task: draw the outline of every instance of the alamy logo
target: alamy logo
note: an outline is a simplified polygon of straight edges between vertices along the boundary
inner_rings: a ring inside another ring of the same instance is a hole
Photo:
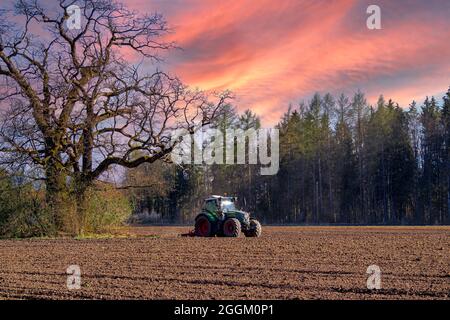
[[[81,288],[81,268],[77,265],[71,265],[67,268],[66,273],[68,274],[67,281],[67,288],[70,290],[77,290]]]
[[[368,29],[370,30],[381,29],[381,8],[377,5],[371,5],[367,7],[366,13],[371,15],[367,18],[366,24]]]
[[[224,133],[222,130],[216,129],[197,130],[194,134],[190,134],[187,130],[183,129],[176,130],[171,137],[171,141],[175,146],[171,153],[171,158],[174,163],[179,164],[204,164],[208,165],[215,164],[245,164],[247,159],[248,164],[261,164],[260,170],[261,175],[274,175],[278,172],[279,166],[279,133],[278,129],[271,128],[257,129],[250,129],[246,130],[238,129],[226,129]]]
[[[66,21],[67,29],[72,30],[77,29],[75,30],[81,29],[81,10],[79,6],[75,5],[70,5],[66,10],[68,17]]]
[[[381,289],[381,270],[379,266],[375,265],[371,265],[367,268],[366,273],[370,275],[367,280],[367,288],[371,290],[376,289],[378,290]]]

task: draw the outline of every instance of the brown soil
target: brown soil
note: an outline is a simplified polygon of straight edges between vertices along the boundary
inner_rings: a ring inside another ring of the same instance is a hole
[[[181,237],[191,228],[183,227],[138,227],[129,229],[138,236],[133,238],[95,239],[76,240],[64,239],[0,240],[0,299],[32,298],[61,299],[291,299],[450,299],[450,227],[263,227],[263,236],[259,238],[201,238]],[[66,268],[73,264],[80,265],[82,274],[82,289],[69,291],[66,286]],[[381,268],[382,289],[378,290],[367,290],[367,267],[374,264]]]

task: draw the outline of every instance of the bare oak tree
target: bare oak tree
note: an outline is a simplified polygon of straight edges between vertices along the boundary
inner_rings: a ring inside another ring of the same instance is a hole
[[[125,54],[131,54],[142,57],[142,61],[160,59],[160,53],[174,46],[163,40],[169,29],[161,14],[140,15],[110,0],[56,1],[57,5],[49,8],[35,0],[21,0],[16,2],[14,13],[5,11],[0,12],[0,80],[0,106],[2,113],[0,128],[0,164],[11,168],[37,169],[46,186],[46,198],[52,209],[57,227],[63,231],[64,226],[60,216],[61,206],[69,184],[78,198],[78,214],[82,220],[84,195],[87,188],[108,169],[116,165],[132,168],[141,164],[167,158],[174,146],[170,138],[172,130],[183,128],[193,131],[194,122],[206,125],[212,120],[230,97],[228,92],[214,96],[211,103],[204,92],[190,90],[176,78],[154,68],[145,74],[141,63],[136,65],[127,61]],[[70,16],[67,9],[74,4],[79,5],[81,16],[81,28],[71,30],[66,26]]]

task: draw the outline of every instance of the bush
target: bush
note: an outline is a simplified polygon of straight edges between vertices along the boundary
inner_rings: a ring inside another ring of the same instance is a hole
[[[42,194],[35,190],[30,185],[15,187],[3,182],[0,186],[0,237],[24,238],[29,237],[54,235],[56,232],[51,215],[43,199]]]
[[[82,229],[84,233],[97,233],[108,232],[115,228],[123,225],[127,219],[131,216],[132,208],[128,199],[122,192],[108,185],[104,185],[100,187],[102,188],[92,189],[86,194],[86,211],[83,220]]]
[[[36,189],[32,184],[14,184],[11,179],[0,172],[0,237],[9,238],[23,238],[61,235],[60,231],[56,229],[50,208],[45,201],[44,191]],[[98,183],[86,193],[85,210],[82,218],[76,208],[81,204],[76,202],[74,197],[67,193],[67,198],[64,199],[61,216],[67,229],[74,231],[62,235],[75,235],[80,229],[82,233],[99,233],[108,232],[117,227],[121,226],[131,215],[132,209],[127,197],[119,191],[107,184]]]

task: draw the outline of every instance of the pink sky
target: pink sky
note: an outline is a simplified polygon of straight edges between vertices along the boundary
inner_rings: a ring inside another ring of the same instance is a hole
[[[143,13],[163,13],[174,32],[171,36],[182,49],[168,51],[162,68],[180,77],[186,84],[206,90],[232,89],[236,96],[234,103],[240,111],[248,108],[260,115],[265,125],[272,125],[278,122],[290,103],[295,104],[302,100],[307,100],[316,92],[338,94],[342,92],[350,95],[358,89],[366,93],[369,102],[373,104],[381,93],[406,107],[413,100],[420,102],[428,95],[435,95],[439,100],[450,84],[450,0],[444,0],[276,0],[121,0],[131,8]],[[366,28],[367,8],[371,3],[381,6],[382,30],[370,30]]]
[[[260,1],[208,0],[133,0],[128,2],[131,7],[150,12],[157,11],[163,13],[175,31],[173,38],[183,49],[170,52],[164,67],[177,74],[187,84],[207,90],[232,89],[237,96],[235,103],[239,110],[249,108],[261,115],[265,124],[276,123],[290,102],[294,104],[303,99],[308,99],[314,92],[351,93],[359,88],[366,93],[370,102],[374,102],[380,93],[406,106],[414,99],[421,101],[427,95],[440,95],[450,86],[450,0],[423,1],[419,0],[375,1],[348,0],[330,1],[306,0]],[[368,30],[366,26],[366,7],[371,4],[379,4],[382,14],[382,30]]]

